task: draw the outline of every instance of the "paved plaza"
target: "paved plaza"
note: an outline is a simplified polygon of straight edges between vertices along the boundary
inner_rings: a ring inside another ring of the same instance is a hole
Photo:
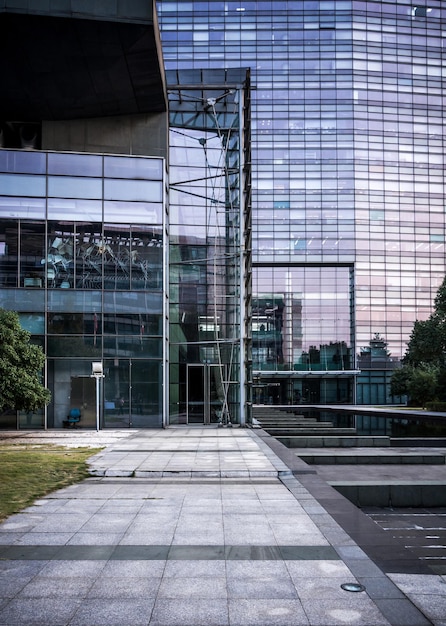
[[[391,571],[369,556],[361,541],[347,533],[324,504],[329,488],[306,464],[289,462],[289,452],[268,439],[262,431],[236,428],[172,427],[166,430],[68,431],[1,434],[6,441],[48,442],[72,446],[105,446],[90,462],[91,478],[51,494],[0,525],[0,625],[5,626],[342,626],[446,626],[446,586],[444,578],[394,561],[399,571]],[[331,501],[349,511],[351,505],[338,494]],[[342,587],[346,582],[363,585],[363,591],[347,591]],[[311,492],[319,488],[320,500]]]

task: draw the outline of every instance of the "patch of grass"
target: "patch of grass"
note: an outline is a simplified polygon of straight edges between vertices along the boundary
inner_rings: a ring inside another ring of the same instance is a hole
[[[12,514],[17,513],[33,503],[37,499],[42,497],[56,490],[81,481],[89,476],[86,462],[88,458],[97,453],[100,449],[84,448],[63,448],[58,446],[38,445],[17,445],[0,446],[0,521]]]

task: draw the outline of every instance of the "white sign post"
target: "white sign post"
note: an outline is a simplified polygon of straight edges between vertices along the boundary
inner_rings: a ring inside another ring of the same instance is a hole
[[[96,378],[96,430],[99,431],[100,413],[100,379],[104,377],[103,370],[103,366],[102,362],[92,362],[92,373],[91,377]]]

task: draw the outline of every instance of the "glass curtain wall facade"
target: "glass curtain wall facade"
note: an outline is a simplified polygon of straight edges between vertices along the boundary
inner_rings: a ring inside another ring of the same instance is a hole
[[[47,356],[45,382],[53,396],[47,413],[18,415],[18,428],[64,427],[71,408],[81,411],[80,427],[94,427],[96,422],[95,381],[91,378],[92,362],[102,361],[105,375],[101,390],[101,427],[146,427],[161,426],[163,422],[163,357],[164,283],[165,159],[157,158],[11,150],[0,150],[0,307],[18,311],[23,328],[31,332],[33,341],[41,345]],[[16,414],[2,417],[1,427],[16,427]]]
[[[246,238],[250,234],[249,161],[249,137],[247,133],[249,117],[249,75],[244,69],[230,72],[182,71],[168,73],[170,122],[169,197],[170,376],[169,423],[189,424],[234,423],[243,424],[247,418],[246,406],[249,401],[249,303],[246,296],[250,294],[250,243]]]
[[[255,395],[258,401],[284,403],[301,398],[317,402],[372,401],[391,402],[388,392],[389,374],[404,354],[414,321],[428,318],[434,298],[445,274],[444,99],[444,32],[446,9],[439,0],[421,4],[411,1],[270,1],[218,1],[158,0],[158,8],[166,69],[251,67],[252,77],[253,286],[253,360]],[[376,335],[386,344],[385,358],[369,359]]]

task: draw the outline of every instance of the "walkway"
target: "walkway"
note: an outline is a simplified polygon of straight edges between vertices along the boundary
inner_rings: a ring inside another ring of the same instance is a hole
[[[246,429],[189,428],[184,427],[165,430],[94,432],[81,431],[37,432],[25,435],[26,441],[62,442],[66,445],[106,445],[105,449],[91,460],[91,479],[56,492],[0,525],[0,624],[4,626],[236,626],[335,626],[339,625],[384,626],[446,626],[446,582],[439,576],[397,570],[386,574],[327,511],[326,502],[350,513],[352,505],[338,495],[307,466],[262,432]],[[350,592],[340,587],[345,583],[362,583],[366,591]],[[19,442],[24,434],[10,433]]]

